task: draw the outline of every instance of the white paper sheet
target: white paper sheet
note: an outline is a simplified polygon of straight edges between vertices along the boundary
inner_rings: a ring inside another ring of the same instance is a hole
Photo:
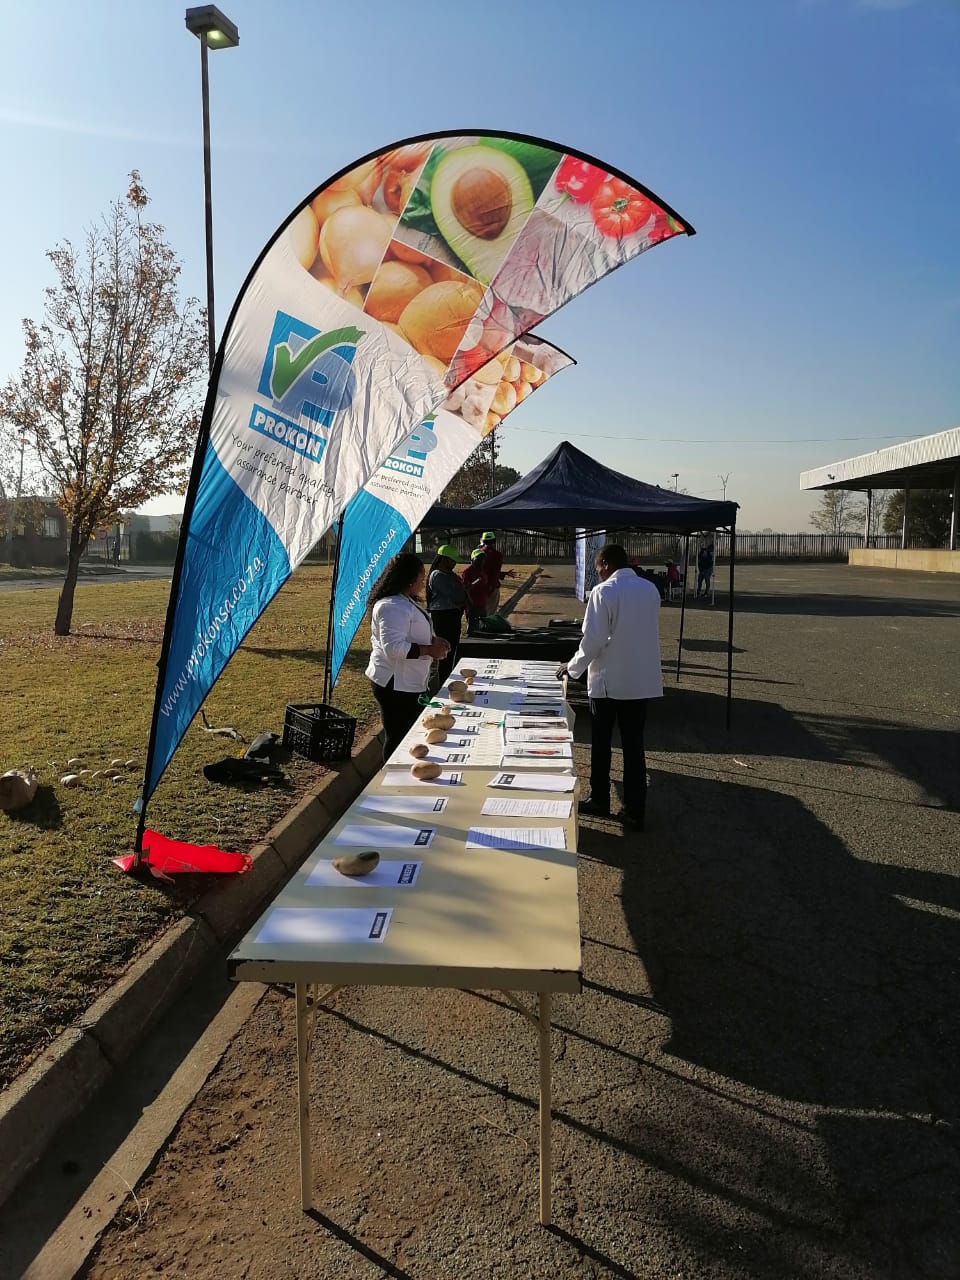
[[[436,834],[436,827],[407,827],[396,824],[385,823],[376,825],[350,824],[344,827],[334,838],[333,842],[339,846],[379,849],[388,848],[425,848],[430,846]]]
[[[462,771],[446,769],[437,777],[429,779],[420,779],[413,777],[409,770],[389,769],[383,775],[382,786],[396,786],[405,787],[409,786],[426,787],[441,786],[445,787],[462,785]]]
[[[507,770],[502,770],[488,783],[488,787],[549,792],[570,792],[574,790],[576,779],[573,775],[565,775],[527,771],[520,772]]]
[[[571,758],[517,756],[506,752],[501,756],[500,765],[501,770],[510,770],[530,772],[546,769],[557,770],[567,768],[572,769],[573,762]]]
[[[526,716],[521,713],[513,712],[507,712],[504,723],[507,730],[531,729],[543,729],[553,732],[561,732],[566,730],[566,721],[562,717],[552,716]]]
[[[523,760],[572,760],[572,749],[571,742],[553,742],[509,745],[506,753],[512,758]]]
[[[484,768],[497,768],[501,766],[503,749],[502,744],[498,744],[494,747],[488,748],[472,756],[467,763],[475,767]]]
[[[545,726],[528,729],[517,729],[507,726],[505,735],[507,744],[545,744],[568,743],[573,742],[573,735],[569,730],[558,726],[550,727]]]
[[[377,793],[367,793],[360,800],[357,807],[363,810],[399,815],[408,814],[439,814],[443,812],[448,800],[444,797],[388,796]]]
[[[540,828],[526,827],[502,828],[470,827],[466,843],[466,849],[492,848],[514,850],[545,848],[566,849],[565,829],[559,826]]]
[[[481,812],[483,816],[568,819],[571,815],[573,802],[569,800],[503,799],[488,798],[484,801]]]
[[[562,712],[562,701],[530,700],[511,698],[509,708],[511,713],[542,716],[547,715],[561,716]]]
[[[414,887],[422,864],[418,861],[382,860],[373,871],[363,876],[346,876],[334,868],[331,861],[324,860],[317,863],[305,881],[306,885],[312,887],[334,887],[339,888],[355,886],[383,888]]]
[[[254,939],[254,943],[292,944],[336,944],[381,943],[387,935],[393,908],[278,908],[271,911]]]

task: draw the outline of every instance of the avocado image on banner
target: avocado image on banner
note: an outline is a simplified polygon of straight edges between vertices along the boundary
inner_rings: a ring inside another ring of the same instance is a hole
[[[433,176],[430,193],[431,211],[441,234],[451,249],[479,282],[486,285],[492,280],[534,206],[534,195],[527,173],[514,157],[503,151],[477,144],[449,152],[440,161]]]

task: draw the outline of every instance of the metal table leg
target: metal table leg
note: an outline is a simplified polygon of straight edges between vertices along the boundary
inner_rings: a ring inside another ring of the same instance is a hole
[[[552,1217],[552,1153],[551,1148],[552,1126],[550,1021],[551,1017],[551,993],[540,991],[538,1017],[540,1073],[539,1119],[540,1137],[540,1223],[545,1226],[550,1225]]]
[[[310,1063],[312,1055],[312,1022],[307,984],[298,982],[296,988],[297,1051],[298,1071],[298,1119],[300,1154],[301,1205],[304,1211],[313,1208],[312,1187],[312,1162],[310,1120]]]

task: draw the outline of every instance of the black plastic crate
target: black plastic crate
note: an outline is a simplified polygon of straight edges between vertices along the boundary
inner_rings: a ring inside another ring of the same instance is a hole
[[[357,722],[355,718],[330,705],[322,704],[289,704],[286,709],[282,741],[284,747],[317,763],[343,759],[351,756]]]

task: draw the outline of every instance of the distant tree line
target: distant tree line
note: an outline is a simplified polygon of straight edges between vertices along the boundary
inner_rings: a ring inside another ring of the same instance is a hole
[[[926,546],[937,547],[944,545],[948,539],[952,507],[952,492],[948,489],[911,489],[907,510],[907,536],[921,539]],[[866,500],[856,491],[836,489],[824,491],[810,518],[811,525],[820,532],[830,534],[863,533],[866,516]],[[891,490],[874,490],[872,495],[870,535],[900,533],[903,526],[905,489]]]

